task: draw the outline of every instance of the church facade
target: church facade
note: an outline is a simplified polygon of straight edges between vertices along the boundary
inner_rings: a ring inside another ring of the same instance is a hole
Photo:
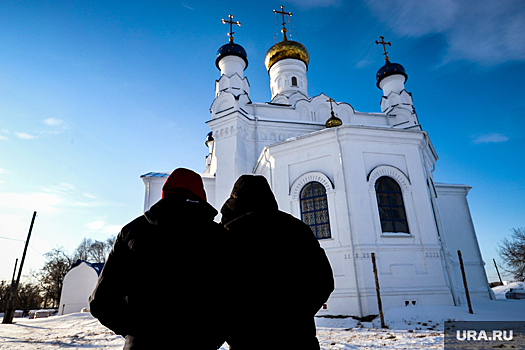
[[[269,74],[272,97],[268,104],[250,101],[250,86],[244,74],[248,61],[245,49],[231,40],[219,49],[215,63],[221,74],[215,85],[215,98],[211,106],[211,118],[207,123],[211,130],[206,141],[210,151],[202,175],[209,202],[218,210],[228,197],[235,181],[241,174],[257,174],[265,176],[275,194],[280,209],[297,217],[309,225],[327,254],[334,272],[335,290],[319,315],[349,315],[362,317],[379,313],[371,257],[375,255],[383,307],[438,304],[463,306],[467,303],[457,251],[461,250],[471,299],[492,298],[467,201],[470,186],[435,182],[433,176],[434,165],[438,158],[429,136],[421,127],[413,106],[411,94],[404,89],[407,75],[402,65],[390,62],[385,50],[385,65],[377,72],[377,87],[382,91],[381,112],[367,113],[355,111],[350,104],[333,100],[325,95],[309,96],[307,75],[309,56],[307,49],[300,43],[289,40],[283,34],[283,40],[268,49],[265,62]],[[149,173],[142,176],[146,189],[144,211],[159,199],[167,173]],[[272,222],[267,222],[268,232],[272,236]],[[280,237],[274,237],[276,245]]]

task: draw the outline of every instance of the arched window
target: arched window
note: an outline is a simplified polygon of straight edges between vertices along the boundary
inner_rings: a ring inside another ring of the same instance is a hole
[[[291,84],[292,86],[296,86],[298,85],[297,83],[297,79],[295,76],[291,78]]]
[[[375,186],[382,232],[403,233],[409,233],[409,230],[403,200],[401,189],[397,182],[393,179],[387,176],[383,176],[376,181]]]
[[[308,182],[302,189],[300,195],[301,217],[302,221],[309,225],[317,239],[322,239],[331,238],[326,190],[322,184],[318,182]]]

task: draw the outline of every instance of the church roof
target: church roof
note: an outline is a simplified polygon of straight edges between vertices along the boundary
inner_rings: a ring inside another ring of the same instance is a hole
[[[74,268],[78,266],[82,263],[85,263],[90,267],[94,269],[98,276],[100,276],[100,274],[103,268],[104,264],[105,263],[90,263],[84,260],[82,260],[78,259],[75,263],[74,262],[69,270],[70,271]]]
[[[160,172],[150,172],[140,176],[141,178],[148,177],[167,177],[171,174],[170,173]]]

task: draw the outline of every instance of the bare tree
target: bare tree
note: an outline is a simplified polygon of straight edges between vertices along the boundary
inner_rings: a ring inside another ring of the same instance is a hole
[[[56,247],[44,254],[46,261],[42,269],[32,275],[34,276],[39,283],[40,287],[43,291],[44,301],[44,307],[48,307],[48,302],[52,302],[52,304],[57,305],[61,294],[62,284],[64,277],[75,260],[65,251],[63,247]]]
[[[525,281],[525,228],[511,228],[511,239],[505,238],[498,246],[497,251],[504,263],[503,269],[512,274],[517,281]]]
[[[91,246],[93,243],[92,239],[87,238],[83,238],[83,239],[79,245],[78,245],[73,254],[74,258],[75,261],[80,260],[89,261],[90,257],[90,250]]]
[[[107,256],[112,248],[116,238],[117,237],[113,236],[104,241],[93,240],[89,238],[84,238],[75,251],[73,255],[75,261],[79,259],[84,260],[90,262],[105,262]]]
[[[38,308],[42,306],[44,298],[40,286],[32,282],[21,282],[18,287],[17,292],[14,296],[14,304],[19,308]],[[7,304],[7,300],[10,288],[10,282],[2,280],[0,283],[0,310],[5,310]]]

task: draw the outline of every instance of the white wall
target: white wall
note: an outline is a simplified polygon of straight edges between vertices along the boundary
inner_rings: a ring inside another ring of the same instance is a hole
[[[321,182],[326,188],[332,237],[320,241],[328,256],[334,272],[336,288],[328,303],[328,309],[321,310],[320,314],[362,315],[378,314],[371,254],[375,252],[384,307],[404,306],[406,301],[424,305],[435,304],[453,305],[451,292],[447,285],[441,259],[440,247],[431,204],[427,188],[426,174],[422,157],[432,164],[436,157],[424,153],[423,148],[428,149],[424,133],[419,131],[343,126],[336,129],[327,129],[295,139],[268,146],[267,155],[260,158],[255,172],[266,176],[271,184],[281,209],[300,218],[298,191],[309,181]],[[395,179],[401,188],[411,234],[382,234],[374,185],[379,176],[388,176]]]
[[[484,266],[475,231],[467,201],[467,196],[471,187],[464,185],[460,185],[436,183],[437,199],[442,226],[443,225],[445,250],[451,264],[451,271],[454,287],[456,292],[456,296],[460,305],[466,305],[466,300],[462,276],[457,251],[461,250],[469,292],[471,299],[489,299],[491,294]]]

